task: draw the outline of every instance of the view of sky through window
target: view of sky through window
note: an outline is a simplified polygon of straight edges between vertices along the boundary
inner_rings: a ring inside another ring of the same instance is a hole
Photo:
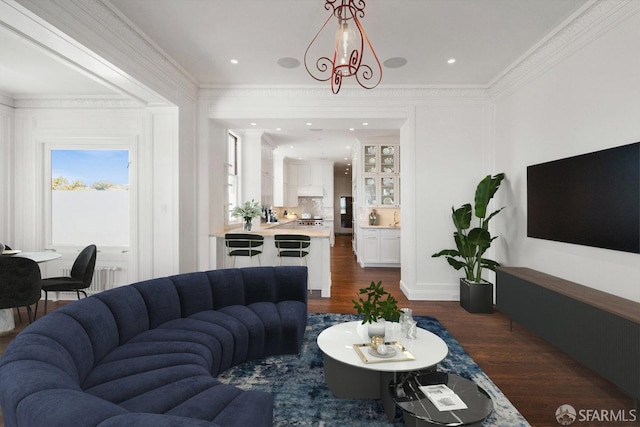
[[[69,182],[82,181],[85,185],[90,186],[97,182],[106,181],[116,185],[129,185],[129,150],[61,150],[57,149],[51,151],[52,178],[63,177]]]

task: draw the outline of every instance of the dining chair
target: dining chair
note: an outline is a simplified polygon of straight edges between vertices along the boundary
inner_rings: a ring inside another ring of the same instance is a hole
[[[31,259],[25,258],[6,256],[0,256],[0,309],[26,307],[29,323],[31,323],[35,320],[36,314],[31,308],[31,304],[37,304],[41,297],[41,274],[40,269],[37,263]]]
[[[251,265],[253,265],[253,257],[258,256],[258,264],[261,265],[260,255],[262,252],[262,247],[264,243],[264,237],[260,235],[244,233],[227,233],[225,236],[225,245],[227,248],[227,256],[232,258],[232,267],[235,266],[235,259],[237,256],[250,257]]]
[[[310,236],[306,235],[288,234],[284,234],[282,235],[275,235],[274,240],[277,251],[277,255],[280,260],[280,265],[282,265],[283,258],[300,258],[300,265],[304,261],[305,266],[307,264],[306,257],[309,253],[310,241]]]
[[[80,298],[80,292],[87,296],[85,289],[89,288],[94,274],[97,252],[96,245],[92,244],[83,249],[76,258],[71,269],[70,276],[56,277],[42,279],[42,290],[45,294],[44,307],[44,313],[47,313],[48,292],[70,292],[75,291],[79,300]]]

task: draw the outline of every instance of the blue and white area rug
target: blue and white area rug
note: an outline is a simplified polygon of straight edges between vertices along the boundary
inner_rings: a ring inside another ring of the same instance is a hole
[[[274,398],[274,426],[298,426],[349,427],[364,426],[371,427],[394,426],[405,426],[399,410],[395,422],[389,422],[386,416],[380,400],[356,399],[341,399],[334,397],[324,381],[322,353],[315,342],[320,332],[333,324],[362,319],[358,316],[337,314],[309,314],[304,343],[300,354],[270,357],[242,364],[227,371],[218,377],[223,382],[233,384],[245,389],[261,390],[271,393]],[[462,347],[435,318],[416,316],[415,319],[420,327],[430,331],[441,337],[449,347],[449,354],[438,366],[439,371],[456,374],[471,380],[481,387],[491,396],[494,406],[494,412],[483,422],[483,426],[508,427],[529,426],[527,422],[511,403],[465,351]]]

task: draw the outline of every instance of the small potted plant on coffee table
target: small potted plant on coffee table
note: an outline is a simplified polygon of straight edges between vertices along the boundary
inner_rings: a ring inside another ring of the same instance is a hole
[[[372,281],[368,287],[359,289],[360,298],[351,300],[358,314],[363,316],[362,324],[369,323],[368,330],[369,337],[379,336],[384,338],[385,330],[385,320],[393,321],[397,321],[400,317],[402,313],[398,307],[398,303],[397,299],[383,288],[381,280],[376,283]]]

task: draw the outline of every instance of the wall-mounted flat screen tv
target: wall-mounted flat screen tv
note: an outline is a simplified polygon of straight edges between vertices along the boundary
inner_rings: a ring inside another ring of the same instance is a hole
[[[632,144],[534,165],[527,167],[527,235],[531,237],[635,253],[640,253],[640,142]]]

